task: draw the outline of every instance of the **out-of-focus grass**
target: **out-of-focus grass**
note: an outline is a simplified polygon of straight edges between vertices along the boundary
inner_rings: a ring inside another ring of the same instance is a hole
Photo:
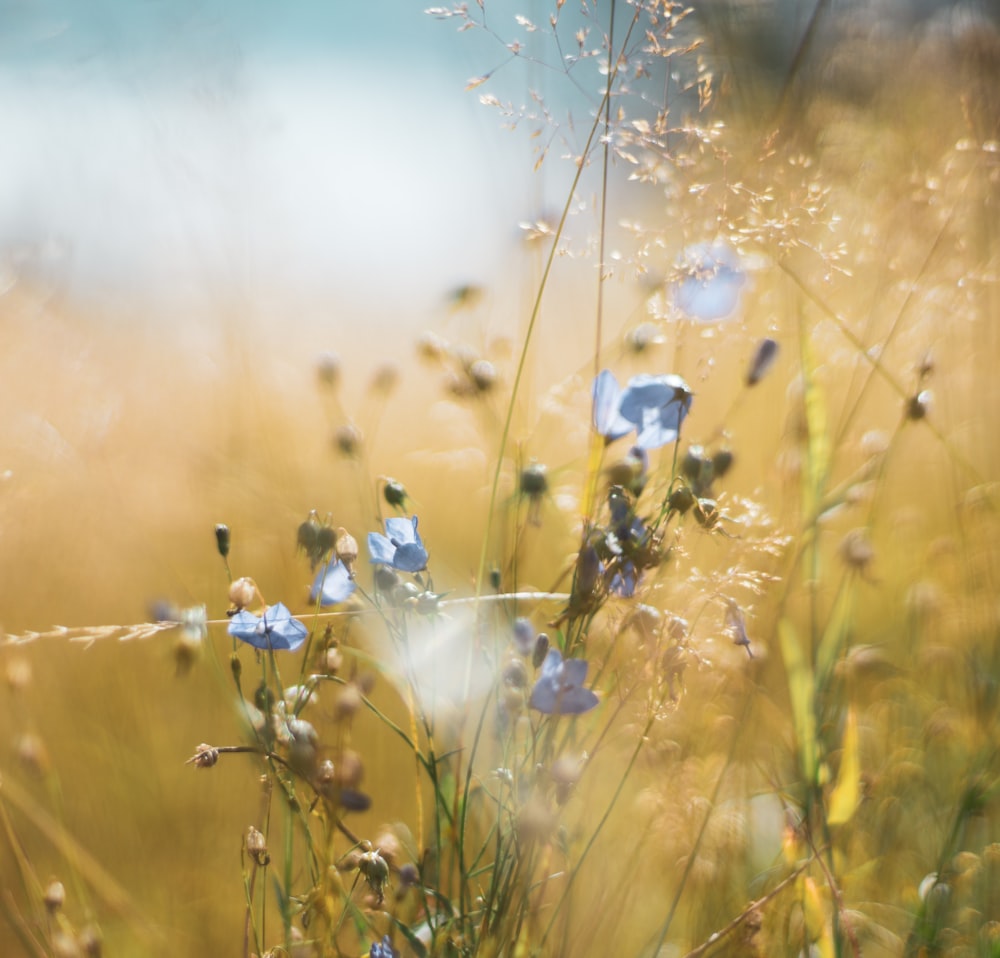
[[[973,111],[959,115],[961,76],[943,84],[937,108],[919,109],[924,91],[889,83],[875,109],[821,95],[776,142],[737,117],[728,156],[705,159],[704,183],[649,213],[650,229],[678,228],[697,241],[721,227],[744,232],[756,265],[739,320],[711,327],[664,321],[662,342],[637,355],[621,335],[647,313],[641,288],[626,278],[609,293],[603,361],[619,373],[677,371],[697,392],[680,444],[715,441],[721,426],[737,460],[718,501],[732,519],[713,534],[688,521],[641,600],[691,624],[679,661],[651,658],[651,637],[629,624],[630,603],[611,599],[587,635],[587,658],[605,665],[607,732],[561,822],[568,863],[587,853],[568,893],[561,872],[525,940],[545,953],[643,954],[662,933],[681,954],[705,941],[812,853],[825,861],[746,919],[713,954],[863,953],[898,955],[916,927],[929,954],[995,954],[996,900],[997,541],[996,226],[997,156]],[[230,324],[211,334],[196,323],[171,330],[123,329],[18,288],[4,295],[0,369],[6,425],[0,440],[3,613],[6,631],[146,621],[148,602],[161,596],[223,616],[227,583],[210,534],[219,520],[233,528],[232,572],[253,576],[268,598],[304,610],[309,567],[295,552],[295,528],[312,507],[362,538],[374,525],[377,475],[404,479],[430,549],[437,588],[472,594],[521,317],[515,297],[497,295],[491,307],[518,320],[488,321],[490,301],[451,323],[500,369],[496,391],[460,402],[406,343],[365,342],[363,332],[339,326],[327,342]],[[236,744],[244,740],[226,664],[232,641],[215,627],[211,653],[178,675],[174,633],[84,646],[56,636],[4,647],[2,774],[73,838],[45,833],[17,801],[6,802],[13,832],[40,879],[61,878],[75,922],[99,921],[108,952],[239,954],[244,906],[239,843],[259,811],[258,768],[241,755],[197,773],[183,764],[198,742]],[[589,430],[590,318],[576,307],[578,263],[554,279],[520,398],[489,559],[508,573],[518,524],[518,586],[556,587],[576,555]],[[394,821],[416,831],[413,756],[380,724],[356,720],[350,746],[364,757],[373,809],[355,818],[365,838]],[[790,648],[780,648],[780,620],[814,665],[831,621],[843,631],[830,673],[808,686],[821,767],[807,783]],[[817,522],[804,513],[803,475],[816,463],[819,406],[830,459],[826,494],[844,484],[852,493]],[[849,711],[858,731],[859,802],[845,822],[825,821],[845,757]],[[547,463],[550,488],[533,526],[513,494],[517,458]],[[783,343],[777,369],[751,393],[740,384],[754,341],[768,333]],[[726,596],[746,606],[753,660],[725,634]],[[926,420],[903,420],[929,350],[933,399]],[[127,891],[129,903],[110,902],[72,844],[77,842]],[[338,455],[331,436],[348,419],[366,434],[360,461]],[[316,384],[315,356],[331,346],[342,355],[337,391]],[[385,679],[372,698],[403,726],[406,711]],[[398,363],[399,383],[381,392],[371,380],[387,361]],[[863,526],[872,554],[845,551],[845,536]],[[666,270],[670,255],[653,243],[639,259]],[[0,886],[18,888],[13,860],[3,857]],[[660,483],[668,481],[672,449],[659,453]],[[486,342],[495,326],[512,341],[510,350]],[[918,886],[938,871],[948,894]],[[678,699],[656,698],[669,673]],[[564,902],[551,940],[545,938],[555,903]],[[803,370],[808,374],[813,419],[804,410]],[[11,928],[0,926],[5,949],[19,948]]]

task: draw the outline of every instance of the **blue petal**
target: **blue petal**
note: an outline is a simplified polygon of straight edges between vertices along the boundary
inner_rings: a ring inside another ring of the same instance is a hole
[[[648,374],[641,374],[631,378],[622,396],[620,406],[620,414],[634,425],[641,426],[643,422],[644,410],[652,408],[658,408],[669,402],[674,397],[674,389],[670,380],[678,377],[652,376]]]
[[[594,403],[593,408],[594,429],[609,442],[613,441],[626,435],[632,430],[633,425],[619,413],[619,403],[621,396],[621,390],[613,373],[606,369],[601,371],[595,379],[592,389]]]
[[[241,610],[231,617],[227,631],[232,636],[259,648],[266,648],[266,645],[259,644],[263,637],[257,634],[258,627],[262,627],[262,619],[246,610]]]
[[[371,556],[371,562],[377,564],[383,564],[392,565],[396,549],[387,537],[379,533],[369,533],[367,539],[368,548]]]
[[[422,571],[427,567],[428,553],[419,542],[400,545],[396,550],[392,563],[395,569],[406,572],[415,573]]]
[[[310,593],[310,602],[315,603],[319,598],[321,606],[328,606],[344,601],[355,591],[356,585],[345,565],[337,560],[321,568],[314,581]]]
[[[300,647],[308,634],[308,630],[304,625],[293,618],[288,608],[280,602],[265,610],[263,616],[259,617],[243,610],[232,617],[228,629],[229,634],[259,649],[294,650]]]
[[[281,603],[277,603],[265,610],[262,619],[265,635],[265,642],[269,641],[271,649],[280,649],[293,651],[301,646],[308,634],[308,630],[305,625],[293,618],[288,608]]]
[[[620,571],[615,573],[610,582],[609,587],[611,592],[622,597],[630,597],[634,596],[638,580],[634,563],[629,560],[622,564]]]
[[[711,246],[707,244],[698,244],[685,250],[681,266],[686,275],[674,285],[674,295],[678,307],[695,320],[710,321],[724,318],[736,309],[747,276],[741,267],[738,253],[722,242]]]
[[[569,659],[564,661],[558,650],[550,649],[543,663],[540,677],[533,689],[529,701],[530,707],[545,714],[580,714],[594,708],[599,702],[597,695],[590,690],[580,687],[586,677],[588,666],[584,660]]]
[[[385,520],[386,537],[398,545],[420,541],[416,532],[417,526],[417,518],[392,517]]]

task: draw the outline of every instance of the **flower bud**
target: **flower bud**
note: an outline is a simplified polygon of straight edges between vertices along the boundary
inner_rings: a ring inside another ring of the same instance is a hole
[[[337,429],[334,435],[334,442],[338,450],[346,457],[353,457],[357,455],[363,438],[361,431],[358,427],[349,423],[343,425]]]
[[[394,508],[404,509],[407,497],[407,493],[403,484],[392,478],[387,478],[383,487],[383,496],[386,502]]]
[[[929,411],[932,397],[931,390],[923,390],[908,400],[906,406],[906,417],[915,421],[920,420],[926,417]]]
[[[748,368],[745,380],[747,387],[753,387],[763,379],[772,367],[779,351],[779,345],[774,339],[764,338],[758,343]]]
[[[389,865],[377,850],[364,852],[360,857],[358,863],[358,869],[370,888],[375,893],[379,904],[384,900],[384,889],[389,879]]]
[[[543,496],[548,490],[547,467],[541,463],[533,462],[524,467],[520,476],[520,490],[522,494],[530,497]]]
[[[318,380],[321,386],[329,388],[335,387],[339,381],[341,366],[340,359],[335,353],[329,352],[324,352],[317,358],[316,369]]]
[[[354,566],[359,554],[358,545],[354,537],[350,535],[344,527],[338,527],[336,531],[336,554],[339,559],[344,565],[353,579],[354,574]]]
[[[687,486],[679,486],[670,495],[668,499],[668,506],[671,511],[681,514],[686,514],[694,504],[695,497],[691,489]]]
[[[546,633],[539,633],[536,639],[532,659],[533,666],[537,669],[540,668],[548,652],[550,643],[549,638]]]
[[[476,390],[481,393],[485,393],[492,389],[496,382],[497,378],[497,372],[495,366],[487,360],[483,359],[479,359],[471,364],[468,371],[468,375]]]
[[[225,524],[219,523],[215,525],[215,534],[218,552],[224,559],[228,557],[230,551],[231,539],[230,528]]]
[[[53,879],[49,883],[45,890],[43,899],[47,912],[52,916],[61,909],[65,901],[65,889],[63,885],[60,881]]]
[[[260,831],[253,826],[249,826],[245,841],[247,852],[256,864],[261,867],[266,867],[270,861],[270,857],[267,848],[266,838]]]
[[[234,613],[240,611],[253,603],[258,594],[257,586],[251,577],[242,577],[233,581],[230,586],[228,596]]]

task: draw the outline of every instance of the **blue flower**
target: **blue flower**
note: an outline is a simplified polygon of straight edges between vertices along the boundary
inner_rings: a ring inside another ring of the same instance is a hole
[[[301,646],[308,634],[306,626],[293,618],[288,608],[283,603],[278,603],[265,609],[262,615],[258,617],[246,610],[239,611],[231,618],[228,628],[229,634],[259,649],[265,650],[269,649],[294,651]]]
[[[639,577],[634,562],[628,559],[621,563],[619,570],[613,575],[609,584],[609,590],[619,596],[628,598],[634,596]]]
[[[676,305],[692,319],[704,321],[724,319],[736,309],[747,275],[741,267],[739,257],[735,250],[723,242],[712,244],[704,243],[693,245],[684,250],[679,266],[683,277],[672,285]]]
[[[311,603],[316,603],[318,599],[321,606],[325,607],[345,601],[355,591],[356,585],[344,563],[334,560],[322,566],[316,576],[310,591],[309,599]]]
[[[622,395],[620,405],[620,415],[635,425],[638,436],[635,446],[648,451],[677,440],[682,422],[690,410],[693,394],[687,384],[681,377],[674,375],[651,376],[645,373],[632,377]]]
[[[594,427],[609,443],[635,429],[638,435],[635,448],[642,451],[658,448],[677,439],[681,424],[691,408],[693,394],[685,381],[679,376],[642,374],[632,377],[624,390],[619,389],[616,379],[610,371],[604,369],[594,380]]]
[[[599,701],[597,695],[591,690],[582,687],[587,675],[588,665],[586,661],[578,659],[564,659],[557,649],[550,649],[542,665],[541,674],[532,691],[529,702],[530,707],[545,714],[581,714],[595,708]]]
[[[389,936],[385,935],[381,941],[373,943],[369,954],[369,958],[399,958],[400,953],[392,947]]]
[[[417,530],[418,518],[414,515],[411,519],[400,517],[389,518],[385,520],[386,535],[375,533],[368,533],[368,545],[372,563],[388,565],[397,570],[412,573],[420,572],[426,568],[428,555]]]
[[[609,443],[628,434],[634,428],[634,424],[620,415],[619,408],[622,392],[614,375],[610,370],[604,369],[595,378],[592,390],[593,394],[593,417],[595,429]]]

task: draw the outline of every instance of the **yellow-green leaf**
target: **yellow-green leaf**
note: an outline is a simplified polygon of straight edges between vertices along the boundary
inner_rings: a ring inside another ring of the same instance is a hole
[[[793,625],[786,617],[778,622],[778,632],[786,673],[792,710],[793,726],[799,751],[802,770],[805,780],[809,783],[815,783],[817,759],[816,727],[814,698],[815,694],[814,676]]]
[[[827,815],[828,825],[840,825],[850,820],[857,808],[860,801],[860,778],[859,739],[856,716],[853,709],[849,709],[847,714],[839,769],[836,782],[831,792]]]

